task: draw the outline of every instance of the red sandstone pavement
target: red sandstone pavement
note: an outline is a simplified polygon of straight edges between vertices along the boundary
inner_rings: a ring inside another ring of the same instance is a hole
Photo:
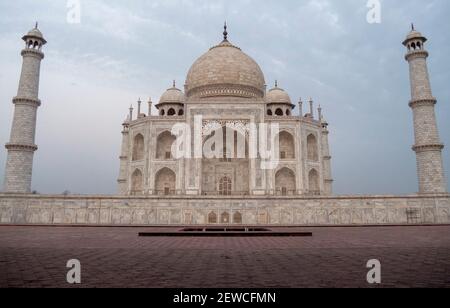
[[[366,264],[369,259],[380,259],[382,266],[382,287],[450,287],[450,226],[441,226],[326,228],[295,228],[294,231],[310,231],[314,234],[312,238],[183,238],[173,237],[141,238],[136,235],[140,232],[170,230],[174,229],[155,228],[26,227],[1,226],[0,231],[0,287],[74,287],[66,283],[66,264],[69,259],[77,259],[81,261],[82,287],[125,287],[220,288],[335,287],[371,287],[366,280],[367,271]]]

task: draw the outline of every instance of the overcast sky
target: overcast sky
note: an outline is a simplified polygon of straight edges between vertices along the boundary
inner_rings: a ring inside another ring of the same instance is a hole
[[[146,100],[150,95],[155,103],[174,78],[181,86],[191,64],[210,47],[221,41],[223,20],[229,21],[229,39],[258,62],[265,74],[267,84],[271,86],[276,78],[294,101],[311,96],[322,105],[331,130],[330,138],[336,194],[404,194],[417,192],[415,156],[411,149],[413,142],[412,113],[408,106],[410,94],[407,64],[404,59],[405,50],[401,43],[410,29],[411,21],[429,40],[426,48],[430,51],[429,66],[434,94],[438,98],[437,115],[442,141],[450,147],[450,65],[449,58],[450,0],[382,0],[381,24],[367,23],[367,0],[245,0],[225,1],[203,0],[140,0],[120,1],[81,0],[81,24],[67,23],[67,0],[0,0],[0,145],[8,142],[13,110],[11,99],[16,95],[22,60],[20,54],[23,44],[20,38],[38,22],[48,42],[44,49],[46,57],[42,64],[40,95],[42,106],[38,111],[37,140],[39,147],[34,163],[33,189],[43,193],[59,193],[63,192],[111,194],[116,192],[121,138],[121,125],[127,114],[129,106],[140,97]],[[2,188],[6,150],[0,150],[0,184]],[[450,171],[450,150],[446,148],[444,155],[445,170]]]

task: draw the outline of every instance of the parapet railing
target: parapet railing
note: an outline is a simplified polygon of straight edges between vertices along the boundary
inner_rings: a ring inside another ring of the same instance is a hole
[[[134,190],[129,193],[130,196],[181,196],[186,194],[184,190]],[[303,192],[295,190],[282,190],[278,189],[276,190],[267,190],[265,194],[269,196],[320,196],[322,195],[321,191],[311,191]],[[251,195],[249,191],[232,191],[228,192],[210,191],[204,191],[200,194],[203,196],[249,196]]]

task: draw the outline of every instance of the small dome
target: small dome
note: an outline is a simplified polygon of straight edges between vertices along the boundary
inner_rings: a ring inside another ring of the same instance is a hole
[[[410,39],[423,37],[421,33],[417,31],[414,30],[412,31],[408,34],[407,39]]]
[[[407,45],[409,41],[417,39],[423,40],[421,41],[426,42],[427,40],[422,34],[421,32],[415,30],[413,25],[412,28],[412,29],[407,36],[404,42],[402,43],[406,46]]]
[[[182,104],[184,100],[184,95],[182,91],[180,89],[176,88],[175,83],[174,86],[166,91],[161,97],[159,102],[159,106],[160,104],[175,103]]]
[[[32,38],[40,40],[44,44],[48,43],[47,42],[44,38],[43,34],[42,33],[38,28],[38,25],[37,22],[35,28],[31,29],[22,39],[26,41],[27,39]]]
[[[269,90],[269,91],[266,96],[266,101],[269,103],[281,103],[292,104],[290,97],[286,91],[280,88],[276,85],[274,89]]]
[[[27,36],[32,36],[34,37],[43,39],[43,35],[41,31],[39,29],[35,28],[31,30],[27,33]]]

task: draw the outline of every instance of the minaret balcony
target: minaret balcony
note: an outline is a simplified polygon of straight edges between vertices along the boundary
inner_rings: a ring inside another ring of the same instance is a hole
[[[418,58],[428,58],[429,54],[427,51],[423,50],[411,50],[406,54],[405,59],[408,61]]]
[[[22,97],[17,96],[13,98],[13,103],[16,105],[28,105],[36,108],[41,106],[41,101],[38,99],[34,99],[32,98]]]
[[[40,60],[44,59],[45,57],[44,53],[41,51],[36,49],[28,48],[27,48],[22,50],[21,54],[23,57],[26,56],[30,56],[35,57]]]
[[[437,144],[420,145],[416,145],[412,147],[413,151],[417,152],[416,153],[432,151],[441,151],[445,148],[444,144],[439,144],[439,143]]]
[[[27,144],[13,143],[7,143],[5,146],[7,150],[12,151],[21,151],[34,152],[38,150],[38,146],[36,145]]]
[[[427,99],[423,99],[411,100],[409,104],[410,107],[412,108],[426,106],[432,106],[436,105],[437,101],[437,99],[435,98],[431,98]]]

